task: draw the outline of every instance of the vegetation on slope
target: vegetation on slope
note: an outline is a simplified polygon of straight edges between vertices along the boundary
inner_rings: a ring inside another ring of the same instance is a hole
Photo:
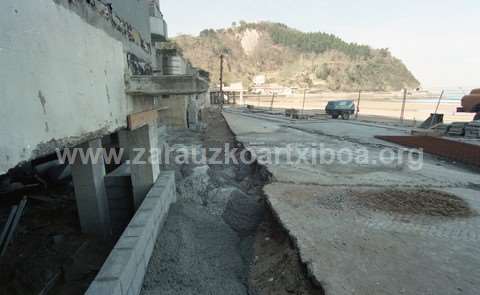
[[[288,27],[282,24],[266,22],[256,23],[249,23],[241,22],[240,25],[233,24],[232,28],[217,30],[210,29],[202,31],[198,37],[184,35],[173,39],[185,55],[195,66],[208,70],[211,74],[213,84],[218,82],[219,74],[219,54],[225,54],[225,82],[243,81],[245,85],[251,85],[253,77],[258,74],[266,74],[269,83],[278,83],[286,86],[301,87],[312,87],[318,89],[340,91],[373,90],[398,90],[402,88],[418,88],[419,83],[402,62],[398,59],[392,56],[388,49],[374,49],[368,46],[348,43],[333,35],[324,33],[305,33]]]

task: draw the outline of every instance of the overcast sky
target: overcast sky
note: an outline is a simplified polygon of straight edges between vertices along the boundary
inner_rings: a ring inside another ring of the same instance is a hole
[[[480,0],[315,0],[211,0],[207,1],[189,0],[160,0],[162,10],[168,23],[170,36],[183,33],[196,35],[202,30],[208,28],[220,28],[230,26],[235,20],[258,21],[265,20],[284,23],[289,26],[305,31],[318,31],[333,33],[349,42],[356,42],[370,45],[376,48],[389,48],[393,54],[403,60],[409,68],[425,87],[480,87]]]

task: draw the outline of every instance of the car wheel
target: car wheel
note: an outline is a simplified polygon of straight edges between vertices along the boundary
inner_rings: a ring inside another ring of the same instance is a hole
[[[342,113],[342,115],[341,115],[343,120],[349,120],[350,118],[350,114],[348,113]]]

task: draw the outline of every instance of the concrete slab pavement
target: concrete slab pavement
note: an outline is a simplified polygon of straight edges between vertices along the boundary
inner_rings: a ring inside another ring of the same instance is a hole
[[[374,141],[373,136],[381,134],[404,135],[407,130],[328,120],[320,123],[291,124],[243,116],[242,114],[225,112],[224,116],[240,142],[253,150],[283,146],[290,143],[300,148],[312,147],[314,151],[321,143],[323,148],[338,150],[345,148],[355,151],[366,149],[370,160],[363,164],[352,163],[343,165],[335,162],[329,164],[293,163],[279,162],[265,164],[274,177],[274,182],[264,188],[268,202],[296,243],[302,258],[314,280],[323,286],[327,294],[477,294],[480,281],[476,271],[480,266],[480,253],[478,246],[480,239],[480,219],[478,215],[463,218],[404,215],[391,212],[381,212],[360,206],[353,206],[352,198],[364,191],[402,190],[413,189],[432,189],[453,194],[468,203],[472,209],[480,213],[480,176],[475,172],[428,157],[424,157],[422,169],[415,170],[403,163],[382,164],[380,160],[383,148],[399,149],[398,147]],[[306,158],[314,158],[311,151]]]

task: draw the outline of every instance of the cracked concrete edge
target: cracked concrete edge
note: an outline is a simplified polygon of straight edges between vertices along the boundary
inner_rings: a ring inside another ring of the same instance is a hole
[[[264,191],[266,198],[265,198],[267,206],[272,213],[274,217],[285,231],[290,238],[295,248],[299,255],[302,264],[304,265],[307,272],[307,276],[310,280],[316,287],[320,288],[325,291],[325,282],[322,282],[314,275],[313,264],[312,262],[305,259],[297,237],[293,233],[289,228],[285,222],[280,218],[279,214],[275,211],[270,199],[268,193]]]
[[[162,171],[159,177],[147,195],[144,201],[125,230],[94,280],[85,294],[88,295],[138,295],[141,291],[145,274],[158,236],[168,215],[169,209],[172,204],[176,202],[175,175],[173,171]]]
[[[295,247],[296,251],[298,252],[301,262],[305,267],[307,274],[308,279],[317,287],[325,291],[325,284],[320,281],[315,277],[313,269],[313,265],[311,261],[306,261],[299,246],[300,246],[297,238],[288,227],[282,220],[277,212],[275,211],[268,194],[264,189],[263,192],[266,197],[265,200],[267,206],[272,213],[274,217],[285,231]],[[239,140],[237,136],[231,127],[229,121],[224,117],[225,121],[228,127],[234,136],[236,141],[240,143],[245,144]],[[272,176],[275,180],[275,176],[269,168],[265,166],[265,168]]]

